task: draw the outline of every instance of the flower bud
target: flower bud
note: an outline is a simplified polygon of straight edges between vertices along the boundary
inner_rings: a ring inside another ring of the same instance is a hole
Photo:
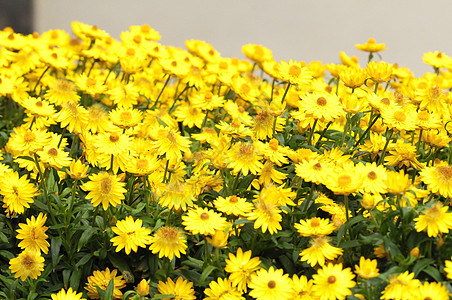
[[[146,280],[144,279],[142,279],[138,285],[136,290],[137,294],[141,296],[145,296],[149,295],[150,287]]]

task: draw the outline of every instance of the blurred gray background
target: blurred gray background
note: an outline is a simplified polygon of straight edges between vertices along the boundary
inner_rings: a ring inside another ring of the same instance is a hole
[[[387,45],[387,49],[381,53],[383,60],[409,67],[418,76],[433,70],[421,60],[425,52],[438,50],[452,56],[452,38],[450,34],[452,27],[452,0],[421,1],[417,0],[382,0],[378,1],[356,0],[319,1],[291,0],[281,1],[259,0],[169,0],[165,1],[143,0],[79,0],[75,1],[57,0],[33,0],[32,7],[32,30],[41,33],[50,29],[62,29],[70,31],[70,21],[76,20],[100,27],[116,38],[131,25],[148,24],[160,32],[162,44],[183,47],[185,40],[192,39],[205,40],[214,46],[223,56],[244,58],[241,49],[242,45],[249,43],[261,44],[271,49],[276,60],[289,59],[309,61],[319,60],[324,63],[339,62],[339,51],[344,51],[351,56],[358,56],[362,67],[367,61],[367,55],[355,49],[355,44],[365,43],[370,36]]]

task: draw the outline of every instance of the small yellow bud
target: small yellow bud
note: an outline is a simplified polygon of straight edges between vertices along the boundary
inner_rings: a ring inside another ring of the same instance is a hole
[[[441,235],[439,238],[439,240],[437,244],[437,249],[438,249],[444,244],[444,240]]]
[[[142,279],[138,285],[136,290],[137,294],[141,296],[145,296],[149,295],[150,287],[146,280],[144,279]]]
[[[410,252],[410,256],[415,256],[413,257],[419,258],[419,249],[418,247],[414,247]]]

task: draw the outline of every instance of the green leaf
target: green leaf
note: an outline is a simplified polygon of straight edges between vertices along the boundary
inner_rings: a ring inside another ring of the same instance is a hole
[[[80,238],[78,243],[77,250],[80,251],[84,245],[86,245],[89,240],[92,236],[93,234],[97,232],[97,229],[92,227],[88,227],[83,233]]]
[[[88,253],[82,257],[76,264],[76,266],[77,268],[82,266],[86,264],[93,256],[93,254],[92,253]]]
[[[438,269],[433,266],[430,265],[422,270],[422,271],[430,276],[435,280],[438,282],[440,282],[442,281],[442,277],[441,274]]]
[[[0,232],[0,242],[7,244],[9,244],[9,242],[7,236],[2,232]]]
[[[114,284],[114,278],[111,278],[109,283],[106,289],[105,294],[103,299],[108,300],[113,300]]]
[[[119,256],[114,254],[108,254],[108,257],[113,266],[117,267],[123,274],[124,272],[125,271],[129,271],[127,272],[132,273],[130,268],[126,260]]]
[[[199,285],[202,286],[203,286],[205,281],[210,274],[216,269],[218,268],[212,265],[209,265],[203,270],[199,280]]]
[[[55,268],[58,264],[60,259],[59,257],[62,241],[60,237],[52,237],[51,242],[51,254],[52,266]]]
[[[71,287],[75,290],[77,290],[79,286],[81,279],[82,274],[82,270],[80,269],[75,269],[77,270],[73,270],[73,271],[70,278],[69,282]]]
[[[174,298],[174,295],[172,294],[162,294],[164,295],[160,295],[152,297],[151,300],[163,299],[168,298]]]
[[[252,223],[254,222],[247,219],[243,218],[240,219],[236,220],[234,223],[234,225],[238,225],[243,224]]]
[[[14,258],[14,254],[13,254],[10,252],[6,250],[0,250],[0,256],[1,256],[7,259],[8,261]]]

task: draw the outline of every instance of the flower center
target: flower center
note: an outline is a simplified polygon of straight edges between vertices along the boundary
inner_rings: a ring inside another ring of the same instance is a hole
[[[348,175],[343,175],[339,176],[338,180],[338,184],[340,187],[344,187],[350,185],[351,181],[351,177]]]
[[[88,78],[86,82],[87,85],[90,86],[95,86],[96,84],[96,80],[93,78]]]
[[[424,111],[420,111],[418,114],[418,119],[422,121],[428,121],[430,116],[430,114],[428,112]]]
[[[203,212],[200,216],[201,220],[205,221],[209,219],[209,214],[205,212]]]
[[[393,116],[394,116],[394,119],[399,122],[404,122],[406,119],[406,115],[404,111],[398,110],[400,111],[396,111]]]
[[[24,135],[24,141],[28,143],[31,142],[33,142],[34,141],[36,137],[34,133],[32,132],[26,132]]]
[[[245,94],[249,93],[251,89],[249,85],[245,83],[244,82],[241,86],[241,91]]]
[[[53,157],[57,157],[58,156],[58,152],[56,148],[52,148],[48,150],[48,155]]]
[[[249,156],[253,154],[253,150],[254,150],[251,144],[245,144],[241,146],[239,151],[241,156]]]
[[[232,203],[237,203],[238,201],[238,197],[234,195],[230,197],[229,202]]]
[[[122,112],[120,115],[120,119],[123,121],[130,121],[132,118],[132,114],[128,111],[124,111],[126,112]]]
[[[107,178],[103,178],[100,182],[100,190],[101,194],[109,194],[111,191],[112,185],[112,181],[110,177],[105,177]]]
[[[320,223],[319,219],[315,218],[313,219],[312,219],[310,223],[311,227],[317,227],[321,224]]]
[[[119,135],[116,133],[111,133],[109,139],[110,141],[114,143],[118,141],[119,139]]]
[[[32,269],[34,264],[35,264],[35,262],[33,258],[28,255],[23,256],[22,265],[26,266],[28,270],[29,269]]]
[[[327,280],[329,284],[334,284],[336,281],[337,280],[335,276],[334,275],[330,275],[332,276],[329,276]]]
[[[136,164],[136,165],[138,169],[142,169],[148,167],[148,161],[144,159],[139,159]]]
[[[268,285],[268,288],[272,289],[276,287],[276,282],[274,280],[270,280],[267,285]]]
[[[323,97],[320,97],[316,100],[318,101],[316,101],[319,106],[325,106],[327,104],[327,100]]]
[[[38,101],[34,104],[38,107],[42,107],[43,105],[42,101]]]
[[[54,59],[56,59],[54,60],[58,59],[58,57],[57,53],[52,53],[50,56]]]
[[[278,149],[278,144],[279,146],[278,140],[273,138],[269,143],[270,150],[271,148],[273,151],[277,151]]]
[[[381,101],[380,102],[385,105],[390,105],[390,100],[389,99],[385,97],[386,98],[381,99]]]
[[[439,173],[444,179],[449,180],[452,178],[452,166],[440,166],[436,168],[436,169]]]
[[[373,171],[370,171],[367,176],[370,180],[375,180],[377,178],[377,174]]]
[[[149,33],[151,28],[150,27],[149,25],[145,24],[141,26],[140,31],[143,33]]]
[[[133,41],[138,44],[140,44],[142,40],[141,36],[140,35],[136,35],[133,37]]]
[[[301,72],[301,68],[300,67],[296,65],[293,65],[289,67],[289,74],[294,77],[296,77],[300,76]]]
[[[321,164],[319,163],[317,163],[313,165],[313,169],[316,170],[321,170],[322,168]]]
[[[128,48],[126,52],[127,55],[130,56],[135,56],[136,51],[132,48]]]

